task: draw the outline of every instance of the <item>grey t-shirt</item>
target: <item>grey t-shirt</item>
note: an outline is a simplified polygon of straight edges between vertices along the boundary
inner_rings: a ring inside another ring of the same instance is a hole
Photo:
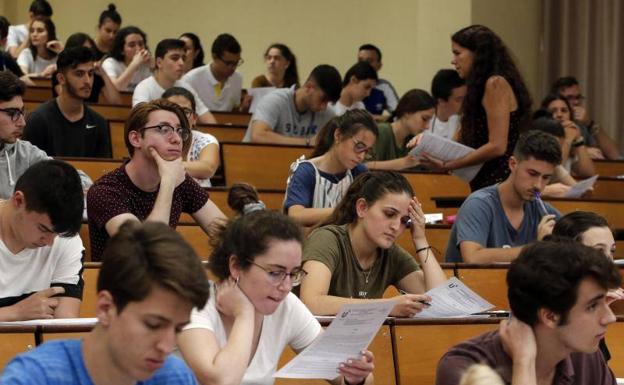
[[[473,192],[463,203],[458,213],[450,235],[445,257],[445,262],[463,262],[458,245],[463,241],[470,241],[475,242],[487,248],[507,248],[521,246],[536,240],[538,224],[544,214],[540,212],[539,204],[535,201],[524,202],[524,217],[518,230],[511,225],[503,209],[496,184]],[[555,214],[558,219],[561,214],[554,208],[545,202],[546,208],[549,214]]]
[[[251,126],[255,120],[259,120],[264,122],[271,126],[275,132],[286,136],[297,137],[305,137],[312,136],[331,119],[334,115],[331,109],[327,108],[325,110],[318,112],[307,111],[303,113],[299,113],[296,108],[294,100],[295,90],[294,84],[291,88],[285,89],[278,89],[263,97],[259,103],[252,117],[245,135],[242,142],[251,142]]]

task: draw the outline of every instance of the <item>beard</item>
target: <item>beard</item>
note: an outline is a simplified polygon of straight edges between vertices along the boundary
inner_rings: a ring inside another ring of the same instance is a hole
[[[66,82],[65,87],[66,85],[66,90],[69,96],[73,98],[84,100],[88,99],[91,93],[92,88],[87,96],[83,96],[79,94],[79,90],[68,82]]]

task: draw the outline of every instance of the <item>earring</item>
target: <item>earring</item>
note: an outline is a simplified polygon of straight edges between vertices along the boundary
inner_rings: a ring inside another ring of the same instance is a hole
[[[240,276],[237,276],[235,279],[235,286],[238,286],[240,278]]]

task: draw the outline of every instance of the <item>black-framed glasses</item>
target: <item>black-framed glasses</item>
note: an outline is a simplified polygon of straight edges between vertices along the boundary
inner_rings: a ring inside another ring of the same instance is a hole
[[[356,138],[352,138],[354,144],[353,149],[353,150],[356,154],[360,154],[364,152],[366,159],[370,159],[374,157],[373,150],[375,149],[372,147],[368,147],[365,143],[355,139]]]
[[[244,64],[244,60],[245,59],[241,58],[235,61],[227,61],[220,57],[219,56],[219,60],[223,62],[226,66],[234,68],[242,66]]]
[[[155,129],[163,136],[169,138],[175,133],[183,140],[181,141],[186,141],[190,136],[190,130],[182,128],[175,128],[168,124],[160,124],[152,126],[145,127],[141,130]]]
[[[21,117],[25,117],[26,110],[24,108],[18,109],[20,108],[6,108],[4,109],[0,109],[0,112],[3,112],[7,114],[13,122],[15,122],[19,120],[21,115]]]
[[[253,261],[248,260],[248,262],[260,268],[266,272],[268,277],[273,285],[278,285],[284,282],[287,276],[290,277],[291,283],[293,287],[299,285],[304,277],[307,275],[307,272],[301,268],[288,273],[282,270],[271,270]]]

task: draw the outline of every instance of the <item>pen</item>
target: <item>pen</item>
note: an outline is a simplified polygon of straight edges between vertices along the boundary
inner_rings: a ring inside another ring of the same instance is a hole
[[[541,199],[541,195],[539,191],[535,190],[534,192],[535,198],[536,201],[543,212],[543,215],[548,215],[548,212],[544,203]]]
[[[431,306],[431,303],[428,302],[424,300],[419,300],[417,301],[425,305],[430,306]],[[400,294],[403,295],[409,294],[409,293],[401,289],[399,289]]]

